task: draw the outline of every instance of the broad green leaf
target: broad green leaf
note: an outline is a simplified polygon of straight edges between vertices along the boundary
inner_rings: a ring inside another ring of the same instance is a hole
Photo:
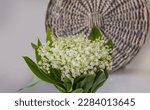
[[[96,74],[96,76],[92,87],[91,92],[95,91],[95,90],[97,87],[99,85],[103,82],[107,80],[106,74],[104,72],[100,71]]]
[[[45,71],[41,69],[39,69],[43,75],[49,79],[49,81],[53,82],[51,83],[55,85],[61,84],[63,84],[57,81],[49,74]]]
[[[59,85],[55,85],[55,86],[60,92],[65,93],[66,93],[66,92],[65,88]]]
[[[36,77],[34,77],[31,82],[27,84],[22,88],[18,90],[19,92],[26,88],[29,88],[34,86],[40,82],[42,81],[38,78]]]
[[[51,78],[51,80],[52,78],[55,83],[55,85],[63,85],[63,81],[61,81],[61,72],[55,69],[51,68],[50,69],[50,73],[47,75]]]
[[[82,75],[80,76],[76,78],[75,77],[74,83],[77,84],[79,82],[83,81],[85,79],[86,75]]]
[[[54,78],[57,82],[60,81],[61,81],[61,75],[60,71],[56,70],[57,69],[50,68],[50,76],[53,76]]]
[[[111,48],[113,48],[113,43],[111,39],[109,39],[106,43],[107,46],[108,44],[109,48],[113,49]]]
[[[101,87],[102,87],[105,82],[106,81],[104,81],[100,83],[94,88],[94,90],[90,92],[94,93]]]
[[[49,83],[55,84],[55,80],[54,82],[53,79],[52,79],[40,69],[38,67],[31,59],[27,57],[23,57],[29,67],[34,74],[40,79]]]
[[[101,41],[102,37],[102,34],[100,30],[99,30],[97,26],[94,25],[92,28],[91,32],[90,33],[89,39],[92,41],[97,40],[95,39],[100,39]]]
[[[67,92],[71,92],[72,90],[73,85],[74,81],[74,80],[66,77],[65,79],[64,77],[64,85],[67,91]]]
[[[42,71],[43,71],[43,72],[46,76],[47,77],[53,81],[53,84],[60,86],[62,85],[63,87],[63,82],[61,80],[61,73],[58,71],[52,68],[51,69],[52,71],[48,74],[46,71],[39,69]]]
[[[79,88],[75,90],[70,93],[83,93],[83,89],[81,88]]]
[[[87,75],[84,80],[78,83],[77,88],[81,88],[85,91],[82,92],[86,93],[91,92],[89,90],[91,89],[96,75],[95,74],[93,75]]]
[[[48,42],[49,40],[50,44],[51,45],[53,41],[52,36],[52,32],[50,28],[48,26],[47,31],[47,35],[46,42]]]
[[[106,76],[106,80],[107,78],[108,80],[109,74],[106,68],[105,67],[104,72]]]
[[[63,85],[63,82],[61,80],[61,76],[60,78],[58,74],[60,73],[57,73],[51,72],[49,75],[50,78],[53,79],[54,83],[55,81],[55,85]]]
[[[75,89],[79,88],[80,83],[86,78],[86,75],[82,75],[74,79],[73,89],[75,90]]]

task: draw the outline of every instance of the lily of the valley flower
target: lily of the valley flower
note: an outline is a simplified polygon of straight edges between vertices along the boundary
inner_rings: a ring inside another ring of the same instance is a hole
[[[58,70],[60,70],[63,75],[61,76],[66,77],[75,78],[83,74],[95,74],[96,71],[103,70],[106,68],[107,70],[111,70],[112,60],[112,58],[110,54],[112,50],[106,46],[104,45],[104,41],[99,39],[92,42],[86,38],[83,34],[79,34],[81,35],[77,35],[66,38],[59,38],[54,40],[51,49],[49,45],[51,43],[49,42],[48,42],[39,47],[38,52],[41,57],[41,59],[38,63],[40,67],[50,73],[50,68],[52,67]]]

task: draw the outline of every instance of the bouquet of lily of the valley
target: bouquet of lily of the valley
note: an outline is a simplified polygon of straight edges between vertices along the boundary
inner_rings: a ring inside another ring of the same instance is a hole
[[[36,63],[29,58],[28,57],[24,57],[25,60],[27,64],[33,73],[41,80],[54,85],[60,92],[67,93],[92,93],[96,92],[98,88],[102,86],[107,79],[108,77],[108,73],[111,69],[112,63],[112,42],[111,40],[105,41],[102,40],[102,34],[96,26],[93,26],[93,27],[90,34],[88,38],[83,34],[74,35],[69,37],[59,37],[55,38],[52,36],[52,32],[48,28],[47,34],[46,43],[42,44],[39,39],[37,45],[36,45],[32,43],[32,47],[34,48],[36,56]],[[32,86],[36,84],[39,80],[38,81],[34,81],[28,86]]]

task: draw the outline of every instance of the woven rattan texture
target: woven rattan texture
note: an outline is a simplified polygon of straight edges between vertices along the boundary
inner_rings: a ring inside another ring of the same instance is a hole
[[[50,27],[52,30],[55,37],[59,36],[62,37],[66,37],[70,35],[74,35],[79,33],[84,32],[87,37],[89,36],[89,33],[93,24],[96,24],[103,33],[104,37],[104,41],[110,38],[112,39],[114,44],[113,55],[113,71],[114,71],[124,66],[132,60],[139,51],[145,41],[148,29],[149,22],[149,18],[145,0],[50,0],[47,10],[46,21],[46,27]]]

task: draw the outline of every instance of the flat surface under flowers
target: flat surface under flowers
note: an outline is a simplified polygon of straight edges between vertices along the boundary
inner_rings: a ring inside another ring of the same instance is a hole
[[[106,69],[109,70],[111,69],[112,62],[112,58],[110,54],[111,53],[111,49],[106,45],[105,45],[103,40],[98,39],[94,41],[92,41],[88,39],[82,34],[78,35],[65,38],[58,38],[54,40],[53,41],[52,45],[51,46],[49,41],[38,48],[38,53],[41,57],[41,59],[38,63],[38,64],[42,70],[43,69],[49,73],[50,73],[50,71],[51,67],[61,71],[62,75],[62,77],[66,77],[75,78],[81,75],[86,74],[95,74],[97,71]]]

